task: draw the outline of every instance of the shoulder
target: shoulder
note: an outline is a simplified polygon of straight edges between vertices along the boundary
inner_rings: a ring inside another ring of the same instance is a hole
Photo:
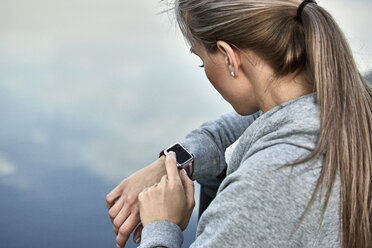
[[[301,202],[309,198],[315,186],[317,180],[320,174],[322,163],[322,157],[296,166],[286,166],[307,157],[312,152],[305,148],[296,145],[285,143],[279,143],[258,150],[248,156],[244,156],[238,168],[228,176],[221,186],[221,190],[233,183],[244,185],[244,188],[253,191],[255,195],[264,194],[260,197],[269,199],[273,197],[284,199],[287,201],[296,201]],[[244,191],[247,193],[250,191]]]
[[[309,151],[287,144],[283,144],[270,147],[257,152],[242,162],[241,166],[224,180],[218,192],[218,198],[226,204],[227,209],[231,209],[235,218],[244,226],[242,230],[252,236],[247,238],[254,242],[271,246],[293,246],[297,243],[299,247],[308,246],[315,243],[322,244],[330,239],[337,240],[338,216],[338,204],[337,192],[333,195],[328,209],[322,233],[318,233],[321,217],[322,205],[316,202],[302,224],[301,220],[313,193],[320,173],[322,161],[319,160],[290,167],[281,166],[292,161],[297,157],[297,153],[306,155]],[[270,237],[263,241],[264,237]]]
[[[293,159],[298,158],[297,154],[309,153],[314,150],[318,141],[320,129],[320,119],[317,105],[314,101],[315,95],[308,95],[276,107],[258,118],[254,123],[248,127],[242,136],[236,150],[233,155],[229,172],[235,171],[242,163],[250,157],[259,154],[263,159],[277,157],[286,160],[286,157]],[[287,153],[288,156],[283,157],[283,153]],[[295,161],[288,161],[285,163],[291,163]],[[254,157],[257,159],[257,155]]]

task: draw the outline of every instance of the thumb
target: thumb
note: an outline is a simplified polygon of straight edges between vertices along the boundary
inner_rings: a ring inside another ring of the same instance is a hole
[[[185,170],[183,169],[179,172],[181,180],[181,181],[183,185],[187,200],[188,204],[193,203],[194,205],[194,185],[193,181],[189,178]]]

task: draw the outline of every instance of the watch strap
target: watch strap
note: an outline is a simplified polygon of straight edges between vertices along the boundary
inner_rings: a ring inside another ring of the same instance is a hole
[[[190,164],[184,166],[183,168],[186,172],[189,178],[191,178],[193,173],[194,165],[192,161],[191,163],[188,163]]]
[[[159,154],[159,158],[164,155],[165,155],[164,151],[166,150],[162,150]]]

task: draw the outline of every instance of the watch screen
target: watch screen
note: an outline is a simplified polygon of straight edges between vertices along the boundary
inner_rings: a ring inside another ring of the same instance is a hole
[[[177,162],[180,164],[183,164],[189,160],[193,158],[192,157],[183,147],[178,144],[175,144],[175,145],[167,149],[167,153],[168,152],[172,151],[176,153]]]

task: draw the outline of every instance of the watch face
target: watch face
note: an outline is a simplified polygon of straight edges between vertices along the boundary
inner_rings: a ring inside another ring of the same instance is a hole
[[[171,151],[175,152],[176,154],[177,162],[182,166],[192,161],[193,158],[191,154],[183,147],[179,144],[175,144],[167,149],[166,150],[167,153]]]

